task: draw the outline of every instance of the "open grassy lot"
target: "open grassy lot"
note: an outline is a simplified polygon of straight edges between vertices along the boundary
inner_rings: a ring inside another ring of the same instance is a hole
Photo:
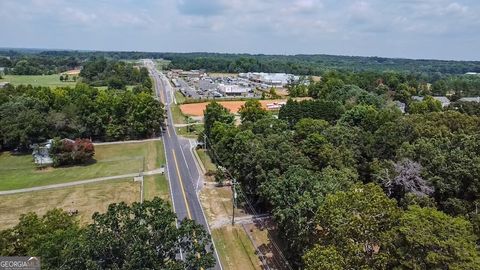
[[[147,141],[149,142],[120,144],[98,145],[95,148],[95,156],[96,162],[89,165],[57,168],[37,169],[30,155],[15,156],[8,152],[0,152],[0,190],[9,190],[60,183],[82,180],[106,176],[111,176],[139,172],[143,166],[143,158],[145,158],[145,170],[152,170],[161,166],[165,162],[164,155],[163,145],[161,141]]]
[[[54,88],[56,87],[71,86],[75,86],[76,82],[71,81],[63,82],[59,80],[61,74],[55,74],[53,75],[7,75],[3,76],[3,79],[0,79],[0,82],[8,82],[14,85],[18,85],[22,84],[27,85],[29,84],[33,86],[46,86]]]
[[[174,105],[172,104],[170,108],[172,113],[173,119],[174,124],[185,124],[185,116],[182,112],[182,110],[178,107],[180,106]]]
[[[0,196],[0,230],[13,226],[17,223],[20,216],[28,212],[36,212],[41,215],[45,213],[50,209],[57,207],[69,211],[78,210],[80,222],[84,224],[91,221],[91,217],[94,212],[104,212],[107,208],[109,204],[123,201],[129,204],[140,199],[140,183],[133,182],[131,178],[126,179],[122,179],[58,189],[41,191],[11,195]],[[145,200],[149,200],[157,196],[161,197],[162,199],[169,200],[169,195],[168,182],[162,174],[155,176],[149,176],[145,178],[144,192]]]
[[[241,226],[232,226],[212,230],[212,236],[215,240],[216,247],[223,265],[224,269],[236,269],[240,270],[247,269],[262,269],[258,258],[255,254],[255,251],[247,235]]]
[[[187,127],[177,127],[176,130],[177,134],[184,137],[190,138],[194,138],[194,139],[198,138],[198,134],[200,134],[204,129],[203,125],[192,125],[191,129],[187,131]]]
[[[175,91],[175,98],[177,102],[177,104],[181,104],[185,103],[186,99],[186,97],[179,91]]]
[[[225,269],[262,269],[260,261],[258,257],[255,253],[255,248],[241,225],[231,226],[232,202],[232,190],[228,187],[216,187],[212,177],[206,177],[205,181],[205,185],[200,194],[200,200],[211,229],[213,239],[223,265]],[[197,152],[206,170],[216,170],[215,165],[212,163],[210,158],[203,149],[196,149]],[[236,207],[235,214],[238,217],[245,216],[244,210]]]

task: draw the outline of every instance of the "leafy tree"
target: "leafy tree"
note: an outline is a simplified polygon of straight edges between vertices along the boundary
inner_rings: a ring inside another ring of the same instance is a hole
[[[105,214],[94,213],[93,217],[93,223],[87,227],[79,251],[87,256],[82,258],[67,258],[65,265],[72,269],[83,269],[93,265],[101,269],[182,269],[186,268],[191,269],[209,268],[213,266],[215,262],[209,235],[202,227],[189,220],[182,221],[177,229],[175,215],[171,210],[169,205],[158,198],[140,203],[133,203],[130,207],[124,203],[111,204]],[[181,248],[185,261],[180,260],[177,256]]]
[[[77,243],[77,239],[81,236],[82,231],[75,217],[59,209],[54,209],[48,211],[45,215],[40,217],[33,212],[22,215],[18,224],[12,228],[0,232],[0,254],[3,256],[23,256],[27,254],[35,255],[40,257],[42,262],[42,267],[49,269],[59,269],[64,263],[64,255],[66,254],[69,246]]]
[[[230,113],[228,109],[227,109],[217,102],[214,101],[209,103],[206,107],[204,111],[204,133],[207,138],[211,138],[211,130],[215,122],[219,122],[228,124],[232,124],[234,121],[234,116]],[[204,139],[200,137],[201,141]]]
[[[324,269],[331,261],[326,261],[327,265],[313,259],[325,257],[325,254],[333,254],[342,258],[335,266],[350,269],[366,269],[371,268],[384,269],[391,258],[385,250],[386,245],[383,235],[394,227],[397,219],[402,215],[395,201],[388,198],[379,186],[372,184],[367,185],[355,185],[345,192],[341,191],[327,196],[325,201],[317,213],[316,217],[319,243],[314,249],[307,252],[304,258],[308,259],[309,265],[320,265],[320,269]]]
[[[443,213],[431,208],[421,208],[417,206],[413,206],[401,216],[399,220],[399,225],[392,230],[389,234],[391,240],[388,244],[388,250],[393,256],[388,268],[415,269],[480,269],[480,257],[475,242],[477,238],[473,233],[472,225],[467,221],[462,218],[453,218]]]
[[[84,164],[92,160],[94,153],[94,146],[90,139],[78,139],[74,141],[64,139],[64,140],[55,139],[52,144],[52,149],[51,147],[50,153],[52,156],[54,163],[53,165],[56,167],[64,165],[69,165]]]
[[[59,209],[55,209],[48,212],[42,217],[38,217],[34,212],[21,216],[20,223],[14,227],[0,232],[0,254],[4,256],[21,256],[27,254],[33,254],[40,257],[42,261],[42,267],[46,269],[190,269],[211,268],[215,263],[210,237],[203,227],[190,220],[182,220],[177,228],[175,215],[168,204],[156,197],[152,201],[146,201],[129,205],[122,203],[109,205],[107,212],[102,214],[97,213],[93,214],[93,223],[82,228],[74,216]],[[181,250],[184,260],[178,258]]]
[[[31,144],[38,142],[42,142],[48,139],[46,135],[48,131],[47,127],[44,103],[37,99],[26,97],[15,97],[7,102],[0,105],[0,135],[3,137],[1,143],[5,148],[10,149],[18,147],[22,150],[27,150]]]
[[[240,116],[242,123],[251,122],[255,122],[267,116],[268,112],[263,108],[261,104],[258,100],[250,99],[245,102],[240,108],[238,112]]]
[[[316,225],[315,220],[315,214],[318,208],[324,201],[327,194],[339,191],[346,190],[356,182],[357,176],[354,171],[347,169],[338,170],[328,167],[320,173],[316,173],[298,166],[292,166],[286,173],[277,179],[263,183],[260,188],[261,195],[265,196],[273,208],[272,212],[276,222],[278,222],[280,236],[287,241],[289,249],[291,252],[290,257],[294,260],[298,259],[308,247],[312,245],[315,238],[314,235]]]
[[[422,101],[418,101],[410,103],[408,107],[408,112],[412,114],[418,114],[432,112],[438,112],[442,110],[442,106],[440,101],[433,99],[434,98],[430,96],[426,96]]]

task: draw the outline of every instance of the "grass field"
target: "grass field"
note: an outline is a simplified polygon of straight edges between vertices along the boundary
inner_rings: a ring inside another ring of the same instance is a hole
[[[181,109],[177,106],[172,104],[171,106],[170,106],[173,118],[173,120],[174,124],[185,124],[185,115],[183,114]]]
[[[224,268],[227,269],[241,270],[246,269],[262,269],[259,260],[255,254],[255,251],[247,235],[241,226],[230,227],[230,226],[212,230],[212,236],[215,240],[215,244]]]
[[[196,151],[200,159],[204,166],[207,171],[216,171],[216,167],[211,160],[210,156],[207,154],[206,150],[202,149],[196,149]]]
[[[95,156],[96,162],[92,164],[83,166],[74,166],[58,168],[49,168],[41,170],[37,169],[32,160],[31,155],[15,156],[8,152],[0,152],[0,190],[8,190],[61,183],[81,180],[106,176],[111,176],[137,172],[141,170],[143,166],[143,157],[145,157],[145,162],[146,170],[151,170],[159,167],[165,163],[163,145],[161,141],[150,141],[148,142],[122,144],[100,145],[95,146]]]
[[[181,104],[185,103],[186,99],[186,97],[179,91],[175,91],[175,98],[177,102],[177,104]]]
[[[41,215],[53,208],[61,208],[67,211],[74,210],[78,210],[80,222],[84,224],[91,221],[91,217],[94,212],[104,212],[107,208],[109,204],[123,201],[129,204],[140,199],[140,184],[129,178],[71,187],[61,189],[49,190],[4,196],[0,196],[0,230],[13,226],[17,223],[20,216],[28,212],[35,212]],[[163,175],[149,176],[145,178],[145,200],[149,200],[157,196],[161,197],[162,199],[169,200],[169,194],[168,183]]]
[[[31,75],[33,76],[27,75],[7,75],[3,76],[3,79],[0,79],[0,82],[8,82],[14,85],[18,85],[22,84],[27,85],[29,84],[33,86],[46,86],[54,88],[56,87],[71,86],[75,86],[77,82],[70,81],[66,82],[62,82],[59,80],[60,74],[56,74],[54,75]]]
[[[232,211],[232,190],[228,187],[215,187],[212,177],[206,177],[206,184],[200,194],[200,200],[206,216],[211,228],[213,239],[223,265],[225,269],[262,269],[260,265],[260,261],[255,252],[255,248],[242,227],[238,225],[233,226],[230,224]],[[206,170],[216,170],[216,168],[207,154],[203,149],[196,149],[197,152]],[[235,208],[235,217],[245,216],[245,212],[239,208]]]
[[[204,129],[203,125],[193,125],[193,130],[189,131],[188,132],[187,127],[177,127],[176,130],[177,134],[184,137],[193,138],[198,138],[198,134],[200,134],[203,130]]]

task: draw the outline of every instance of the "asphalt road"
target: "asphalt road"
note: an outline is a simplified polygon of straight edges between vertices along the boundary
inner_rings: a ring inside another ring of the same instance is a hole
[[[166,130],[163,135],[163,139],[166,159],[166,173],[169,180],[172,202],[178,221],[187,218],[194,220],[205,227],[210,234],[210,230],[208,224],[197,194],[201,175],[200,170],[191,151],[190,142],[186,139],[181,138],[177,136],[170,107],[173,101],[173,90],[167,78],[161,73],[156,70],[152,61],[145,60],[145,64],[149,70],[154,80],[156,95],[165,105],[167,112],[167,125]],[[217,263],[214,269],[222,269],[217,253],[215,252]]]

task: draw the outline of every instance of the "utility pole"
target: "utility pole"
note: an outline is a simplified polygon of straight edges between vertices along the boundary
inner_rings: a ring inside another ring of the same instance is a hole
[[[232,226],[234,226],[235,220],[235,215],[236,201],[237,197],[236,188],[236,181],[234,177],[232,180],[232,213]]]
[[[207,137],[205,133],[204,134],[204,150],[208,149],[207,148]]]

